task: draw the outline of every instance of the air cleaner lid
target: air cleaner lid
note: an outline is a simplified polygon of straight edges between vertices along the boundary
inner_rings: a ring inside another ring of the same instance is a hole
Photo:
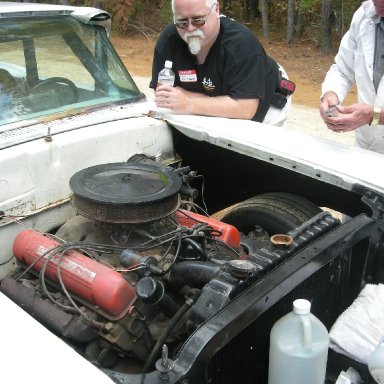
[[[88,200],[95,202],[109,204],[135,204],[155,202],[176,194],[182,186],[182,179],[170,168],[161,165],[157,165],[122,163],[108,163],[94,166],[81,170],[72,176],[69,183],[71,189],[74,194]]]

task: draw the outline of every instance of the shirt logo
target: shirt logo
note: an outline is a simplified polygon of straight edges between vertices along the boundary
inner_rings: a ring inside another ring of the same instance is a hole
[[[178,71],[179,77],[181,82],[195,82],[197,81],[197,77],[196,70],[180,70]]]
[[[202,84],[204,88],[207,92],[211,92],[214,91],[215,87],[210,78],[207,79],[205,76],[202,82]]]

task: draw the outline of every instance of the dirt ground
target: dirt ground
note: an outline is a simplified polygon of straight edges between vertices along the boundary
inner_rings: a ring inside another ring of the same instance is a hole
[[[314,42],[310,40],[298,42],[291,47],[287,47],[282,39],[276,38],[265,39],[261,38],[260,39],[268,54],[281,64],[286,70],[291,80],[295,82],[296,86],[296,90],[293,99],[293,103],[297,105],[301,105],[312,108],[318,108],[321,84],[326,73],[333,61],[336,50],[335,48],[330,54],[324,55],[314,47]],[[132,75],[149,77],[151,73],[152,54],[156,38],[149,39],[140,34],[130,34],[124,37],[120,37],[112,36],[111,40],[129,71]],[[354,91],[348,96],[347,101],[354,102],[356,96]]]

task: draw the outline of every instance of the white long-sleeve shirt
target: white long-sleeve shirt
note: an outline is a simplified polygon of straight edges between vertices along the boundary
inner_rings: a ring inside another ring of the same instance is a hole
[[[351,23],[350,28],[344,36],[340,44],[339,50],[335,58],[335,62],[327,73],[322,86],[322,94],[328,91],[332,91],[336,93],[341,103],[355,82],[356,83],[358,95],[358,102],[368,104],[374,107],[384,108],[384,79],[381,80],[376,94],[373,82],[373,71],[375,42],[376,24],[379,18],[377,14],[372,0],[364,2],[355,13]],[[356,142],[356,146],[378,152],[384,153],[384,125],[379,125],[374,127],[367,124],[355,130]]]

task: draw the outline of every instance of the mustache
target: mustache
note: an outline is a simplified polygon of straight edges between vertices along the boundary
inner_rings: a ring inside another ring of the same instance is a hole
[[[191,32],[187,31],[184,33],[183,38],[185,41],[190,37],[197,37],[204,38],[205,36],[203,31],[198,29]]]

